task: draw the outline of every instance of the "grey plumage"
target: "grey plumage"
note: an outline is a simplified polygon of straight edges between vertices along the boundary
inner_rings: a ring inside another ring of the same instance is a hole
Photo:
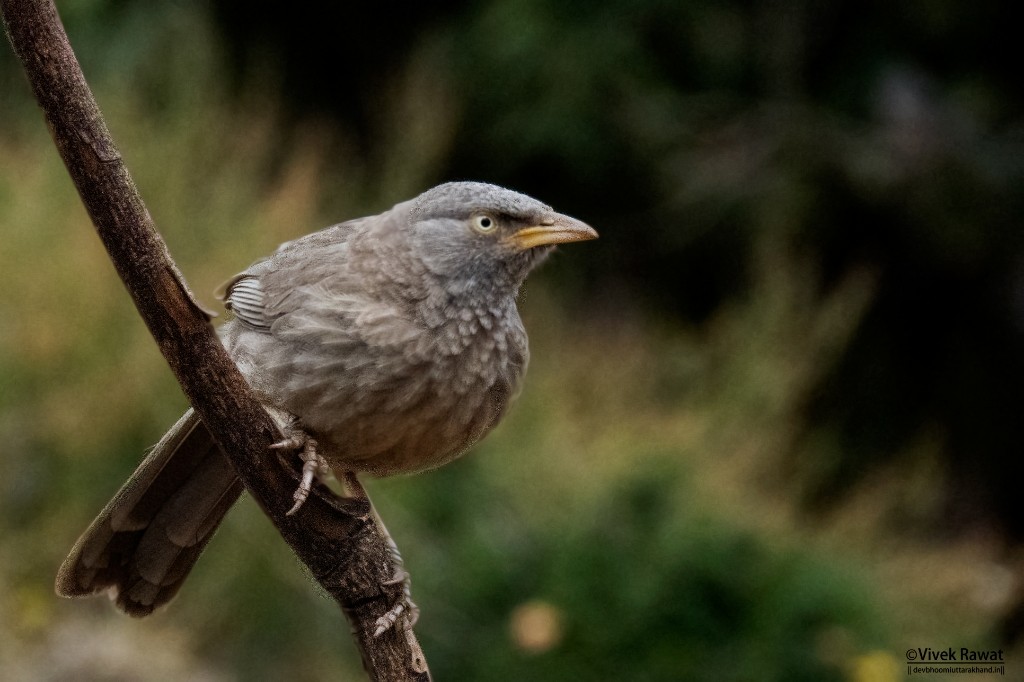
[[[463,454],[498,422],[519,386],[529,358],[527,338],[514,301],[523,279],[559,243],[597,237],[592,229],[527,196],[488,184],[463,182],[438,186],[377,216],[350,221],[281,245],[275,254],[232,279],[223,290],[224,303],[236,316],[221,328],[221,339],[247,379],[267,405],[295,416],[336,472],[349,471],[385,475],[413,472],[439,466]],[[72,597],[111,588],[119,606],[131,615],[145,615],[172,597],[242,488],[229,463],[191,409],[163,438],[81,538],[57,575],[57,593]]]

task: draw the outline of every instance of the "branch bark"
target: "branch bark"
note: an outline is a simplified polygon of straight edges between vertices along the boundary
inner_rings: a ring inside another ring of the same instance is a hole
[[[56,145],[100,237],[142,317],[190,401],[227,454],[246,487],[322,587],[338,602],[353,626],[353,635],[371,679],[384,681],[429,679],[426,663],[412,630],[393,628],[375,639],[375,621],[389,609],[403,587],[387,585],[395,573],[387,548],[366,503],[335,497],[326,487],[318,485],[298,515],[286,517],[299,476],[294,463],[274,455],[267,447],[281,437],[274,423],[258,401],[220,343],[204,310],[198,305],[170,257],[106,127],[51,0],[0,0],[7,35],[25,70]]]

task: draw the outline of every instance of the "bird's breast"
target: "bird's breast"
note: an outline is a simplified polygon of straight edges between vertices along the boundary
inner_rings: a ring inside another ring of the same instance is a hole
[[[515,393],[528,361],[527,341],[517,314],[512,318],[495,315],[472,315],[457,313],[436,327],[423,329],[400,344],[379,345],[344,343],[329,353],[328,343],[297,348],[287,376],[274,383],[284,387],[279,396],[281,407],[298,416],[321,443],[332,466],[382,475],[413,472],[439,466],[463,454],[498,422]]]

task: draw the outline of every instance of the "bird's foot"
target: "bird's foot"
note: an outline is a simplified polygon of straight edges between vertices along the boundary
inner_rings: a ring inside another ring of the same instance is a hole
[[[384,582],[383,588],[401,584],[402,592],[394,605],[383,615],[375,621],[374,638],[379,637],[397,624],[400,619],[404,620],[402,629],[410,631],[419,618],[420,609],[411,599],[411,576],[404,568],[404,562],[397,545],[371,502],[371,508],[375,523],[385,542],[389,556],[395,569],[393,578]],[[353,471],[344,473],[345,484],[351,496],[368,500],[368,495]]]
[[[419,607],[411,600],[411,576],[404,568],[404,563],[397,545],[387,530],[379,516],[374,509],[375,519],[385,541],[388,551],[396,572],[393,578],[384,584],[388,586],[402,584],[402,593],[395,605],[375,622],[376,628],[373,637],[379,637],[394,625],[405,614],[404,629],[412,629],[419,617]]]
[[[411,600],[411,581],[409,573],[401,569],[401,560],[400,555],[397,562],[398,570],[393,579],[384,584],[389,585],[402,584],[402,595],[391,609],[375,621],[374,638],[379,637],[396,624],[404,614],[404,629],[411,629],[418,620],[420,612],[418,606]]]
[[[299,450],[299,457],[303,461],[302,476],[298,487],[293,494],[294,504],[286,515],[293,515],[300,509],[308,498],[315,478],[328,476],[331,471],[329,464],[317,451],[317,441],[299,428],[293,426],[288,432],[285,438],[271,445],[271,449],[294,450]]]

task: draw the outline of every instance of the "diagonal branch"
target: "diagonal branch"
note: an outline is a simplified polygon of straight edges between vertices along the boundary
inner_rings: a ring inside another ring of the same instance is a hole
[[[425,661],[412,631],[395,628],[374,639],[375,620],[387,611],[402,587],[387,588],[394,572],[384,539],[374,523],[367,504],[336,498],[320,485],[298,515],[286,517],[299,476],[293,467],[269,453],[268,446],[281,437],[274,423],[257,400],[220,343],[205,312],[197,305],[154,225],[108,131],[70,45],[52,0],[0,0],[0,6],[8,37],[22,63],[58,149],[102,241],[137,308],[190,401],[223,448],[246,487],[320,584],[334,597],[349,618],[367,671],[374,680],[429,680]]]

